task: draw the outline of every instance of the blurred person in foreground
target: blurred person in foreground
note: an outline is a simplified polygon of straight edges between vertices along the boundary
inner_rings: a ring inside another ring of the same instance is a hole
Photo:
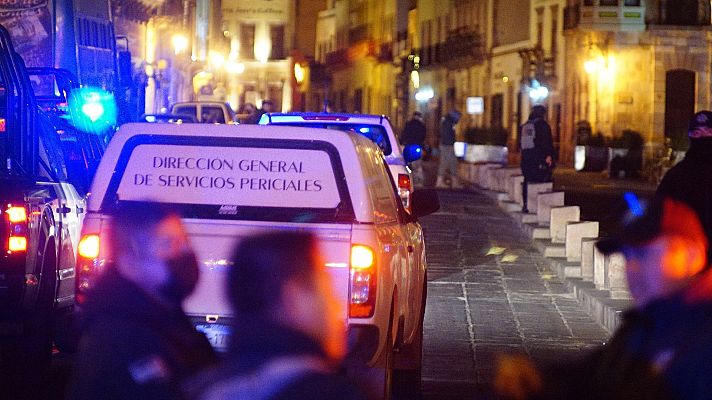
[[[207,339],[195,329],[182,311],[181,303],[193,290],[198,280],[199,272],[195,256],[189,246],[188,240],[179,216],[157,203],[121,203],[112,213],[110,228],[110,251],[113,261],[96,281],[83,306],[83,331],[69,395],[69,399],[181,399],[178,382],[217,362],[216,357]]]
[[[712,236],[712,111],[700,111],[693,116],[689,124],[688,134],[690,146],[683,160],[668,171],[662,180],[657,190],[657,194],[667,196],[686,203],[696,211],[709,241]],[[708,248],[708,263],[712,262],[712,252]]]
[[[526,399],[673,399],[700,400],[712,398],[712,334],[712,272],[705,262],[708,243],[699,220],[693,210],[683,203],[666,198],[655,198],[645,210],[632,209],[638,214],[629,216],[619,236],[599,241],[597,245],[605,255],[620,251],[626,259],[626,275],[634,307],[625,313],[621,325],[608,343],[581,359],[563,362],[538,371],[525,357],[505,356],[500,358],[494,386],[503,398]]]
[[[361,393],[336,371],[346,352],[346,330],[344,318],[332,291],[330,278],[318,254],[315,238],[309,234],[292,232],[264,234],[245,239],[236,249],[232,258],[234,265],[228,276],[228,292],[235,316],[235,327],[226,361],[219,367],[200,375],[185,388],[192,396],[203,400],[224,399],[274,400],[279,399],[363,399]]]

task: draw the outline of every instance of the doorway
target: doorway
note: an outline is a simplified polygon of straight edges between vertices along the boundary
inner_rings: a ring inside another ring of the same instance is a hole
[[[667,71],[666,76],[665,119],[665,136],[670,139],[673,147],[678,149],[687,147],[687,132],[689,121],[694,114],[696,93],[695,86],[696,75],[694,71],[679,69]]]

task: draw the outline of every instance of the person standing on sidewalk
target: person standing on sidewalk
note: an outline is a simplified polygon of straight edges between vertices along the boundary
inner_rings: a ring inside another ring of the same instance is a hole
[[[536,105],[532,109],[528,120],[520,129],[521,169],[524,177],[522,194],[523,198],[523,207],[522,212],[528,212],[527,196],[529,183],[537,183],[550,182],[555,164],[555,151],[553,145],[551,129],[546,120],[547,111],[545,107],[540,105]]]
[[[605,254],[621,252],[626,260],[626,275],[634,308],[624,313],[621,325],[607,344],[578,360],[558,363],[538,371],[527,358],[506,355],[500,359],[495,381],[495,389],[506,399],[627,399],[671,399],[706,400],[712,397],[712,382],[708,374],[712,367],[712,286],[712,270],[705,261],[708,242],[696,213],[683,202],[657,197],[636,216],[633,209],[619,235],[599,241],[596,246]]]
[[[712,239],[712,111],[700,111],[694,115],[689,124],[688,134],[690,141],[690,147],[682,161],[667,172],[663,178],[657,190],[657,194],[667,196],[686,203],[695,210],[702,224],[708,239]],[[712,251],[708,251],[708,263],[712,263]]]
[[[83,306],[83,330],[68,399],[73,400],[120,400],[138,399],[173,400],[183,398],[179,386],[182,380],[217,362],[217,358],[206,337],[195,329],[182,310],[181,303],[192,292],[198,281],[199,271],[197,262],[178,214],[155,203],[122,203],[113,210],[108,244],[113,261],[100,276],[91,289]]]
[[[407,122],[400,138],[400,144],[405,147],[411,145],[417,145],[424,149],[424,147],[426,136],[426,127],[423,118],[423,114],[419,111],[415,111],[412,118]],[[415,184],[423,184],[424,178],[422,163],[422,159],[419,159],[410,163],[413,170]]]
[[[456,134],[455,127],[461,118],[461,114],[458,110],[453,110],[443,117],[439,129],[439,159],[438,174],[436,183],[436,187],[441,188],[447,188],[445,181],[446,174],[449,170],[450,178],[450,186],[455,188],[459,187],[457,175],[457,158],[454,151],[454,144],[456,140]]]

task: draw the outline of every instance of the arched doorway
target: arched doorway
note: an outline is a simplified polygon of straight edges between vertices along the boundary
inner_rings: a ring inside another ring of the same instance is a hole
[[[696,75],[694,71],[678,69],[667,71],[666,76],[665,122],[665,136],[671,139],[673,146],[678,148],[687,142],[687,129],[690,118],[694,115],[696,94],[695,85]]]

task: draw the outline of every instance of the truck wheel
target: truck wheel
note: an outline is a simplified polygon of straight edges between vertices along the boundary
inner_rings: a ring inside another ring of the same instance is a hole
[[[394,335],[393,330],[394,326],[393,321],[393,313],[392,311],[387,334],[383,357],[385,358],[383,367],[373,366],[375,367],[362,366],[350,368],[347,370],[349,376],[358,386],[362,388],[369,399],[378,399],[389,400],[393,398],[393,376],[395,359],[393,339]]]
[[[422,306],[422,314],[417,332],[411,343],[403,347],[396,357],[396,368],[393,375],[394,397],[397,399],[411,399],[416,400],[421,398],[423,340],[425,307],[427,295],[427,273],[424,284]]]

